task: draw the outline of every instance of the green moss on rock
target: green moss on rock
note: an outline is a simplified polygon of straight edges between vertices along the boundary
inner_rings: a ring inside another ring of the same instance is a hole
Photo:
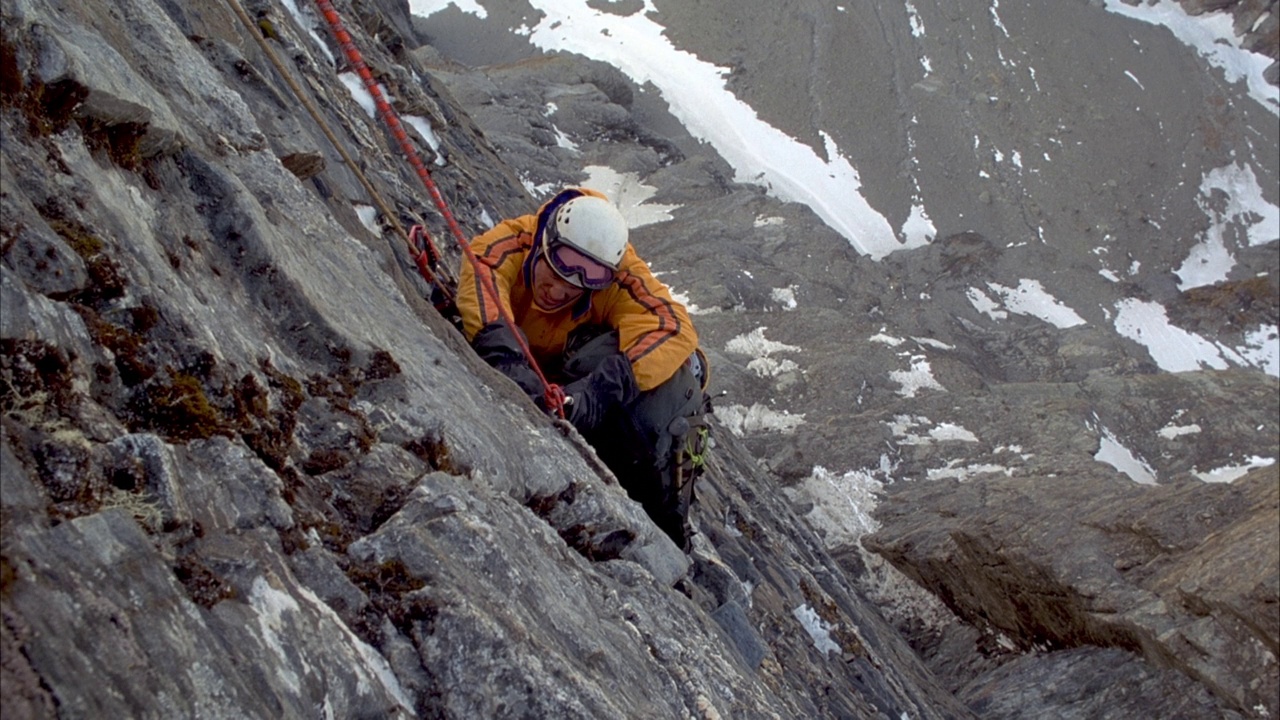
[[[104,241],[91,230],[79,222],[58,216],[57,211],[50,208],[43,208],[42,213],[50,226],[84,262],[91,282],[75,299],[86,305],[94,305],[102,301],[115,299],[123,296],[128,283],[127,277],[117,262],[106,253]]]
[[[184,441],[207,438],[217,435],[229,433],[228,425],[220,411],[212,404],[199,380],[192,375],[174,372],[170,379],[154,381],[142,387],[133,404],[134,424],[140,428],[154,431],[171,440]]]

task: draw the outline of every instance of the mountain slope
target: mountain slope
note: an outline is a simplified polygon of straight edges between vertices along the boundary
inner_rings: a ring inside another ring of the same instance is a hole
[[[887,315],[909,317],[918,310],[902,279],[944,262],[959,272],[983,261],[983,243],[960,237],[890,273],[853,253],[808,211],[731,181],[732,170],[653,128],[618,72],[572,58],[537,59],[480,74],[457,66],[427,68],[405,4],[398,2],[337,3],[366,61],[402,113],[449,206],[468,231],[528,210],[537,200],[525,192],[530,168],[546,169],[538,183],[577,182],[592,162],[635,173],[663,190],[653,201],[687,206],[674,223],[641,227],[635,235],[644,255],[699,304],[733,311],[697,316],[716,365],[717,388],[729,391],[699,515],[700,545],[685,559],[572,436],[473,355],[423,298],[427,294],[392,223],[373,209],[366,181],[397,213],[401,225],[422,217],[443,246],[453,242],[410,167],[360,102],[365,97],[311,6],[257,2],[245,6],[271,50],[357,162],[348,167],[226,2],[4,0],[2,219],[4,716],[256,717],[965,717],[1010,702],[1049,711],[1076,703],[1122,711],[1155,706],[1208,718],[1250,710],[1255,696],[1240,674],[1258,669],[1152,662],[1130,645],[1086,647],[1089,668],[1140,680],[1127,697],[1087,700],[1091,677],[1081,670],[1060,696],[1025,699],[1019,678],[1036,677],[1079,656],[983,653],[995,627],[1022,649],[1041,641],[1042,628],[954,599],[961,596],[931,571],[943,546],[910,546],[888,526],[878,541],[884,553],[949,602],[949,610],[874,559],[831,541],[830,529],[799,516],[818,508],[797,482],[812,471],[804,456],[823,444],[851,456],[877,459],[887,417],[935,411],[887,391],[863,410],[827,390],[847,385],[791,371],[792,393],[828,404],[841,443],[818,434],[796,444],[770,435],[739,440],[729,426],[735,405],[768,402],[788,373],[763,376],[727,348],[786,303],[742,270],[780,286],[801,280],[838,291],[844,302],[789,316],[777,336],[797,343],[846,326],[863,337]],[[954,335],[912,333],[975,348],[937,376],[1027,435],[1054,435],[1098,410],[1095,424],[1156,426],[1146,397],[1184,396],[1195,414],[1237,403],[1241,425],[1273,422],[1274,386],[1252,374],[1161,380],[1173,387],[1147,391],[1149,374],[1106,371],[1084,384],[1088,369],[1111,366],[1087,335],[1062,337],[1031,326],[975,334],[959,344],[966,324],[934,315]],[[1145,591],[1184,598],[1195,617],[1218,618],[1255,612],[1235,600],[1256,590],[1185,590],[1174,564],[1137,563]],[[1191,532],[1155,547],[1186,548],[1181,565],[1212,567],[1215,539],[1249,532],[1248,502],[1216,500],[1212,537]],[[1063,445],[1026,460],[1040,474],[1099,475],[1075,448],[1095,441],[1061,432]],[[850,358],[887,374],[898,356],[885,343],[808,354],[839,378]],[[571,110],[581,155],[562,153],[542,111],[547,100]],[[935,466],[929,443],[898,443],[893,462],[922,471]],[[984,509],[976,499],[964,519],[1009,525],[1006,513],[1036,501]],[[1057,570],[1033,561],[1002,588],[1015,599],[1032,580]],[[812,279],[789,262],[790,252],[811,253],[826,276]],[[921,631],[923,661],[882,614]],[[1010,347],[1026,361],[993,363],[977,347]],[[1064,366],[1044,346],[1074,348],[1082,365]],[[1090,488],[1135,490],[1107,470]],[[1190,449],[1167,461],[1172,473],[1196,466]],[[1275,637],[1267,623],[1244,624],[1243,637]],[[1232,438],[1220,425],[1184,445]],[[1275,452],[1241,437],[1241,450]]]

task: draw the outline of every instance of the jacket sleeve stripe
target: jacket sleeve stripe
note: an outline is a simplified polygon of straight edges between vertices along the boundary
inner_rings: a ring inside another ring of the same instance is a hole
[[[658,319],[658,327],[644,334],[629,348],[624,353],[633,364],[655,350],[664,343],[679,334],[682,328],[680,318],[669,301],[652,294],[639,277],[625,272],[620,279],[620,285],[631,297],[636,302]]]
[[[496,271],[512,256],[522,252],[521,235],[511,235],[497,240],[485,248],[483,254],[479,255],[478,271],[475,276],[475,288],[478,301],[482,326],[502,320],[498,304],[499,300],[494,294],[494,283]]]

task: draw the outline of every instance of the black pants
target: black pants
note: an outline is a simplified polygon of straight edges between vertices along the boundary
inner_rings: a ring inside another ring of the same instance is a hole
[[[681,419],[695,415],[703,405],[701,388],[692,370],[685,364],[668,380],[657,387],[640,393],[634,401],[624,406],[610,409],[598,427],[584,436],[616,476],[630,497],[641,504],[654,522],[682,549],[688,550],[689,530],[687,526],[689,493],[681,493],[676,481],[675,451],[683,445],[689,425]],[[557,380],[567,383],[587,375],[605,358],[620,351],[617,331],[582,327],[570,336],[564,362]]]

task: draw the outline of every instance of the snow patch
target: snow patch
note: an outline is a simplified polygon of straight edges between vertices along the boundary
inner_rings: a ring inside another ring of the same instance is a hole
[[[1010,35],[1008,30],[1003,23],[998,13],[999,0],[992,0],[991,6],[989,9],[990,14],[996,27],[1001,30],[1005,37],[1009,37]]]
[[[887,424],[900,445],[928,445],[937,442],[979,442],[977,436],[962,426],[946,422],[935,425],[928,418],[921,416],[896,415],[892,422]],[[917,432],[921,428],[928,428],[924,435]]]
[[[656,85],[676,118],[695,137],[711,144],[735,171],[735,180],[756,184],[781,200],[804,203],[859,251],[877,260],[896,250],[912,247],[916,239],[900,240],[884,216],[871,207],[863,195],[861,178],[829,133],[818,130],[825,146],[821,153],[761,120],[756,111],[727,90],[729,68],[713,65],[675,47],[649,11],[624,16],[593,8],[584,0],[531,0],[532,7],[542,14],[537,24],[526,31],[531,42],[542,50],[574,52],[616,67],[638,85]],[[430,13],[438,4],[419,1],[411,8],[415,14]]]
[[[906,3],[906,9],[908,13],[912,35],[917,38],[922,38],[925,34],[925,29],[923,21],[912,2],[909,0]]]
[[[943,350],[952,350],[956,348],[954,346],[932,338],[912,336],[912,340],[923,346]]]
[[[337,66],[336,60],[325,42],[314,29],[318,24],[318,19],[311,11],[309,6],[300,8],[295,0],[283,0],[284,5],[299,26],[306,30],[329,61],[331,66]]]
[[[748,363],[747,368],[761,377],[775,376],[798,369],[798,365],[793,361],[786,359],[779,360],[771,357],[772,354],[782,352],[799,352],[801,348],[766,339],[763,334],[767,327],[760,327],[748,333],[735,337],[726,343],[725,350],[732,353],[752,356],[756,358]]]
[[[551,194],[559,189],[558,185],[554,183],[550,183],[536,184],[524,174],[520,174],[519,177],[521,184],[532,197],[542,199],[548,198]]]
[[[444,167],[447,164],[442,153],[440,153],[440,140],[427,119],[419,116],[407,115],[401,117],[402,121],[414,128],[423,138],[433,151],[434,157],[433,165]]]
[[[797,363],[789,359],[776,359],[768,357],[757,358],[748,362],[747,369],[753,372],[760,377],[776,377],[782,374],[797,371],[799,367]]]
[[[1010,288],[991,282],[987,283],[989,289],[1002,298],[1009,311],[1018,314],[1032,316],[1063,329],[1086,323],[1083,319],[1073,310],[1060,302],[1045,290],[1038,280],[1021,279],[1017,288]],[[970,301],[975,301],[971,290]]]
[[[729,405],[716,408],[716,415],[723,426],[736,436],[741,437],[771,432],[779,432],[783,434],[793,433],[804,421],[804,413],[794,415],[787,411],[775,411],[757,403],[748,407],[741,405]]]
[[[552,128],[556,136],[557,146],[566,149],[576,152],[579,152],[579,146],[566,134],[553,124]]]
[[[776,302],[780,304],[784,310],[789,311],[794,310],[798,307],[795,295],[796,286],[792,285],[784,288],[774,288],[771,292],[771,298]]]
[[[928,244],[937,234],[937,230],[923,207],[918,204],[914,204],[910,214],[902,227],[901,233],[908,247],[918,247]]]
[[[356,204],[354,208],[357,215],[362,224],[376,237],[381,236],[381,230],[376,223],[377,211],[374,207],[362,204]]]
[[[993,464],[979,464],[959,466],[960,460],[952,460],[944,468],[927,469],[926,478],[930,480],[953,479],[959,482],[963,482],[975,477],[988,474],[1002,474],[1007,477],[1012,476],[1013,470],[1007,467]]]
[[[376,105],[373,97],[361,78],[354,72],[345,72],[338,75],[339,80],[346,86],[353,99],[372,119],[377,117]],[[390,98],[383,84],[377,84],[378,89],[384,98]]]
[[[1274,377],[1280,377],[1280,328],[1276,325],[1264,325],[1255,330],[1246,332],[1245,345],[1236,350],[1252,365],[1261,369]]]
[[[1117,303],[1117,314],[1114,322],[1117,332],[1145,346],[1152,358],[1161,369],[1171,372],[1179,372],[1199,370],[1206,367],[1213,369],[1224,369],[1228,367],[1217,347],[1202,337],[1170,324],[1165,308],[1157,303],[1127,298]]]
[[[883,485],[869,470],[852,470],[839,475],[821,466],[815,466],[809,476],[794,487],[787,487],[783,490],[795,504],[808,504],[813,507],[806,517],[823,538],[827,548],[856,547],[860,538],[879,529],[879,523],[871,516],[877,504],[877,494],[883,491]]]
[[[889,372],[890,379],[902,385],[897,393],[906,398],[913,398],[923,390],[936,390],[945,392],[945,388],[933,377],[929,361],[923,356],[912,356],[911,361],[911,366],[908,370],[894,371]]]
[[[986,315],[995,320],[1002,320],[1008,317],[1008,313],[1000,309],[1000,304],[991,299],[987,294],[980,289],[971,287],[967,291],[967,296],[974,308],[981,313]]]
[[[801,623],[811,638],[816,649],[823,653],[824,658],[830,650],[838,653],[842,650],[839,645],[832,640],[830,633],[834,626],[822,620],[808,603],[795,608],[791,614]]]
[[[631,229],[671,220],[671,211],[679,208],[679,205],[650,204],[646,201],[657,193],[657,188],[644,184],[636,173],[621,173],[606,166],[593,165],[583,168],[589,178],[582,184],[586,187],[605,193],[619,209]]]
[[[875,342],[885,344],[894,347],[902,344],[906,340],[887,335],[882,332],[868,338],[870,342]]]
[[[1244,464],[1220,467],[1206,472],[1193,471],[1194,475],[1202,481],[1208,483],[1230,483],[1242,477],[1252,470],[1257,468],[1270,466],[1276,463],[1276,459],[1252,456]]]
[[[685,307],[686,311],[689,315],[702,315],[715,314],[721,312],[720,308],[716,308],[702,309],[690,301],[689,297],[686,293],[678,292],[673,288],[668,285],[668,289],[672,296],[672,298]]]
[[[475,0],[409,0],[411,13],[425,17],[446,9],[450,6],[454,6],[461,12],[474,15],[482,19],[487,18],[487,11]]]
[[[1227,280],[1236,260],[1227,244],[1238,246],[1243,238],[1250,247],[1280,240],[1280,207],[1266,201],[1251,166],[1236,163],[1209,171],[1202,180],[1197,204],[1210,220],[1210,226],[1182,264],[1174,272],[1179,278],[1179,289],[1183,290],[1210,285]],[[1225,196],[1225,208],[1217,199],[1219,193]]]
[[[1147,462],[1123,445],[1107,427],[1101,427],[1100,447],[1093,459],[1110,465],[1127,476],[1136,483],[1151,485],[1157,484],[1156,473]]]
[[[1203,431],[1199,424],[1193,424],[1185,426],[1177,426],[1170,424],[1161,429],[1157,433],[1160,437],[1171,440],[1184,435],[1197,434]]]

